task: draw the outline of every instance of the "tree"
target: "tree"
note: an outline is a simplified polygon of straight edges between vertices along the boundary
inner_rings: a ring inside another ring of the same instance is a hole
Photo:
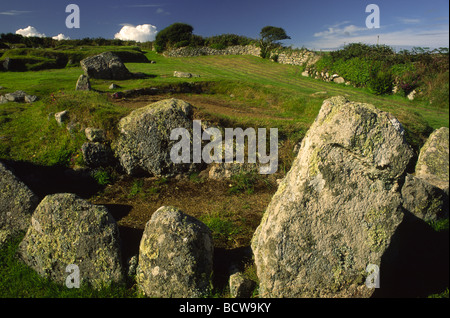
[[[159,53],[171,46],[179,46],[183,44],[189,45],[193,35],[193,27],[187,24],[181,23],[175,23],[166,28],[161,31],[156,35],[155,44],[156,49]]]
[[[280,46],[279,40],[280,41],[287,39],[291,39],[286,33],[286,31],[282,28],[271,26],[267,26],[261,29],[260,35],[261,37],[260,41],[261,53],[261,57],[265,58],[269,58],[271,52],[275,47]]]

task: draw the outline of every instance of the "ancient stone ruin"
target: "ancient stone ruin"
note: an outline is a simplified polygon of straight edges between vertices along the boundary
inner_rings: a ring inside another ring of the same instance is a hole
[[[368,104],[353,102],[339,96],[325,100],[317,117],[302,141],[291,169],[279,185],[253,237],[251,244],[259,282],[259,297],[372,297],[376,289],[367,286],[370,268],[379,268],[381,274],[395,280],[408,263],[398,256],[431,251],[434,235],[429,235],[422,249],[402,237],[407,226],[421,230],[430,227],[425,224],[448,218],[449,142],[448,128],[436,129],[422,148],[415,165],[413,151],[405,140],[405,130],[395,117]],[[4,165],[0,162],[0,244],[17,233],[27,231],[17,254],[28,265],[41,275],[63,284],[67,276],[66,267],[71,264],[79,265],[82,282],[98,288],[104,284],[123,282],[127,271],[122,259],[123,249],[117,224],[107,207],[90,203],[70,193],[47,195],[42,201]],[[147,223],[139,245],[139,253],[127,270],[135,274],[138,288],[147,297],[204,297],[210,294],[214,249],[211,232],[205,224],[181,211],[182,207],[163,207],[157,210]],[[92,167],[108,166],[111,161],[117,161],[125,174],[134,175],[144,173],[156,176],[173,176],[206,168],[188,164],[175,165],[168,154],[176,141],[170,140],[170,131],[175,128],[192,129],[193,112],[191,104],[177,99],[168,99],[137,109],[118,123],[119,135],[110,148],[103,130],[92,128],[84,130],[88,141],[82,148],[86,162]],[[250,297],[254,284],[237,273],[230,279],[230,291],[234,297]],[[229,178],[235,171],[250,171],[254,168],[239,165],[211,164],[208,171],[212,179]],[[424,239],[419,232],[410,231],[408,238],[418,236],[414,244]],[[386,271],[386,263],[396,270]]]

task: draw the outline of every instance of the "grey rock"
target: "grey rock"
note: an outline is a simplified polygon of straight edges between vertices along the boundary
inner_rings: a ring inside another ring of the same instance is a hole
[[[39,202],[38,197],[21,181],[2,163],[0,161],[0,245],[11,237],[27,230],[31,220],[31,216]]]
[[[86,76],[97,79],[124,80],[132,78],[132,75],[117,55],[111,52],[104,52],[104,53],[91,57],[85,59],[80,62],[81,66],[84,71]]]
[[[447,196],[443,190],[430,184],[423,180],[412,175],[408,174],[405,179],[405,182],[402,188],[403,207],[419,218],[425,221],[435,221],[443,218],[448,217],[448,206],[444,203],[448,200]]]
[[[302,141],[301,148],[290,170],[279,186],[266,211],[252,239],[252,245],[260,286],[259,290],[262,297],[370,297],[374,290],[365,286],[366,267],[370,264],[380,266],[381,258],[391,242],[393,235],[404,216],[399,184],[412,157],[413,152],[398,128],[391,123],[392,116],[368,104],[351,102],[342,97],[334,97],[324,101],[318,116]]]
[[[29,94],[25,95],[24,100],[27,103],[32,103],[38,100],[38,97],[34,95],[27,95]]]
[[[340,77],[337,77],[333,78],[333,82],[340,84],[341,84],[345,83],[345,79],[339,76]]]
[[[415,172],[417,177],[421,178],[431,184],[442,189],[448,189],[449,185],[449,128],[443,127],[433,132],[429,137],[420,151],[418,161],[416,165]]]
[[[231,163],[212,163],[209,172],[209,178],[214,180],[229,179],[237,175],[245,173],[255,173],[255,174],[259,173],[259,168],[258,164],[246,163],[240,163],[235,162]]]
[[[174,141],[170,140],[170,135],[172,130],[178,128],[184,128],[188,130],[192,139],[192,107],[189,103],[176,99],[169,99],[160,101],[134,111],[129,115],[121,119],[118,126],[120,132],[119,136],[112,146],[114,152],[124,170],[130,175],[135,175],[144,173],[156,176],[174,176],[181,173],[196,170],[199,164],[177,164],[173,163],[170,157],[170,152],[172,148],[178,141]]]
[[[146,296],[160,298],[190,298],[205,297],[210,290],[213,260],[213,244],[211,232],[205,225],[196,219],[185,214],[177,208],[169,207],[162,207],[155,212],[146,226],[141,240],[139,252],[139,262],[136,279],[139,290],[143,291]]]
[[[105,167],[110,166],[113,160],[113,154],[110,148],[106,145],[96,142],[88,142],[83,144],[81,149],[82,151],[83,159],[87,166],[92,168]]]
[[[236,272],[230,276],[229,281],[230,295],[234,298],[250,298],[252,295],[253,291],[256,286],[255,282],[247,278],[246,278],[244,274],[240,272]]]
[[[5,94],[4,96],[8,101],[13,102],[23,102],[25,101],[25,97],[27,94],[23,91],[19,90],[13,93]]]
[[[68,275],[66,271],[67,266],[73,264],[79,266],[81,284],[86,283],[97,289],[103,285],[115,282],[119,283],[123,281],[123,270],[121,262],[120,239],[117,224],[106,208],[100,205],[93,205],[73,194],[66,193],[50,195],[44,198],[36,209],[32,217],[30,226],[23,240],[19,246],[18,255],[23,261],[40,275],[63,285]]]
[[[12,70],[12,64],[13,64],[12,60],[9,57],[5,58],[5,59],[2,64],[3,68],[5,71],[9,71]]]
[[[104,130],[90,127],[89,127],[85,129],[85,135],[88,140],[92,142],[101,142],[105,141],[105,134]]]
[[[128,270],[127,272],[128,276],[135,276],[137,271],[138,261],[138,255],[135,255],[131,257],[128,262]]]
[[[198,75],[186,72],[182,72],[176,71],[174,73],[174,77],[182,78],[186,78],[201,77]]]
[[[55,118],[57,122],[60,126],[62,125],[69,120],[69,111],[66,110],[66,111],[59,112],[55,114]]]
[[[76,86],[75,90],[78,91],[89,91],[91,90],[91,86],[90,81],[88,76],[84,75],[80,75],[80,76],[76,84]]]

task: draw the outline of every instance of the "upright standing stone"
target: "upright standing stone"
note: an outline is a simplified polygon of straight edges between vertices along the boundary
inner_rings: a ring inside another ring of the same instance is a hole
[[[265,213],[252,241],[252,246],[260,284],[260,296],[265,297],[370,297],[374,290],[365,286],[368,266],[380,266],[382,256],[390,244],[394,233],[403,219],[399,183],[413,154],[411,148],[406,144],[400,124],[394,117],[376,109],[373,105],[351,102],[342,97],[334,97],[324,101],[318,116],[303,140],[300,151],[291,169],[280,185]]]
[[[90,91],[91,89],[90,80],[89,82],[89,77],[85,75],[80,75],[80,76],[77,82],[76,86],[76,90],[79,91]]]
[[[416,176],[423,179],[429,183],[435,186],[448,191],[449,183],[449,128],[443,127],[436,130],[431,134],[421,150],[419,156],[416,166]]]
[[[169,207],[162,207],[155,212],[146,226],[140,243],[139,260],[136,279],[139,289],[149,297],[164,298],[190,298],[205,297],[210,290],[213,260],[213,243],[211,233],[207,226],[196,219],[185,214],[177,208]]]

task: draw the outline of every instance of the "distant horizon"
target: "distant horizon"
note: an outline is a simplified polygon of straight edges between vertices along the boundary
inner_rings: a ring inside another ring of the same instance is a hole
[[[275,3],[268,0],[227,1],[223,2],[208,0],[166,0],[157,2],[141,0],[135,0],[125,3],[118,0],[100,0],[96,1],[78,0],[73,1],[80,9],[80,28],[67,28],[66,21],[70,13],[65,10],[69,4],[56,0],[48,0],[43,3],[29,0],[18,0],[0,4],[0,33],[17,33],[27,36],[51,37],[57,39],[72,39],[95,38],[133,40],[144,42],[153,40],[157,33],[173,23],[180,22],[192,25],[194,29],[194,34],[204,37],[223,34],[235,34],[256,39],[264,26],[270,25],[283,28],[292,39],[281,41],[285,47],[302,48],[317,51],[328,51],[338,49],[349,43],[380,44],[389,46],[397,50],[418,47],[428,47],[432,49],[449,46],[449,4],[448,0],[414,1],[399,0],[394,2],[383,0],[374,1],[344,0],[338,2],[329,0],[323,1],[319,5],[314,1],[279,0]],[[367,21],[374,12],[367,9],[374,3],[379,9],[379,25],[374,28],[368,27]]]
[[[66,38],[62,39],[57,39],[58,36],[50,37],[47,36],[43,37],[37,38],[52,38],[55,40],[77,41],[81,41],[85,39],[95,40],[100,39],[108,41],[119,40],[125,42],[135,42],[136,44],[141,43],[154,43],[154,40],[150,41],[142,42],[130,40],[123,40],[115,38],[93,37],[87,37],[75,39],[68,39]],[[306,49],[310,51],[323,52],[330,52],[340,50],[346,46],[350,44],[357,44],[362,43],[371,46],[378,44],[369,44],[360,42],[352,42],[350,43],[345,43],[339,47],[333,48],[313,49],[302,47],[298,47],[288,46],[282,45],[282,47],[287,49],[291,48],[295,50],[298,49]],[[410,51],[416,48],[426,49],[431,51],[436,50],[445,49],[449,50],[449,46],[445,47],[433,47],[419,46],[397,47],[393,46],[384,44],[382,43],[378,43],[381,45],[389,47],[397,53],[403,50]],[[253,38],[249,38],[249,39],[257,41],[259,39]],[[5,32],[0,32],[1,35]],[[203,38],[208,38],[207,36]]]

